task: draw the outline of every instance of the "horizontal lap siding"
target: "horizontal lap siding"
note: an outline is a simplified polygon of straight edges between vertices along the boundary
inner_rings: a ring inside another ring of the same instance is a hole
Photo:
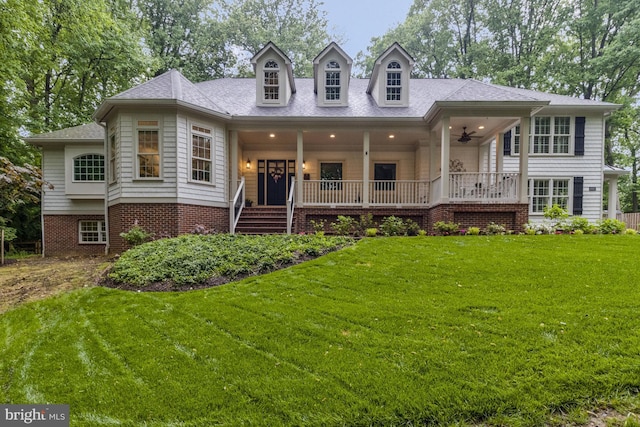
[[[99,199],[83,200],[78,200],[70,199],[65,193],[65,155],[64,148],[44,148],[42,153],[43,157],[43,171],[45,180],[54,186],[54,189],[45,188],[45,192],[42,204],[42,209],[45,214],[80,214],[84,212],[91,213],[95,213],[104,211],[104,201]],[[87,152],[94,152],[95,148],[91,146],[87,146]]]
[[[227,144],[225,136],[226,131],[223,125],[214,122],[193,117],[178,116],[177,160],[178,170],[177,168],[178,195],[181,201],[195,203],[204,202],[210,204],[226,204],[228,196]],[[190,161],[190,130],[191,124],[211,129],[214,154],[213,161],[213,184],[205,184],[189,181]]]
[[[529,178],[563,178],[584,177],[583,217],[587,218],[592,221],[598,221],[601,217],[602,195],[603,142],[602,140],[603,118],[598,116],[587,116],[585,127],[585,156],[545,156],[529,155]],[[519,156],[504,156],[504,168],[506,172],[519,172]],[[541,216],[531,216],[532,221]],[[589,191],[589,188],[595,188],[595,191]]]

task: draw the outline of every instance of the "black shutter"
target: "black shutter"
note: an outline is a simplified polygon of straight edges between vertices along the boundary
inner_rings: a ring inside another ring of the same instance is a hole
[[[511,136],[512,132],[510,129],[508,132],[504,133],[503,140],[503,154],[509,156],[507,155],[511,155]]]
[[[585,117],[575,117],[575,132],[574,151],[574,155],[579,156],[584,156],[585,150],[584,139],[585,141]]]
[[[583,203],[584,181],[584,177],[574,177],[573,186],[573,215],[582,215],[583,211]]]

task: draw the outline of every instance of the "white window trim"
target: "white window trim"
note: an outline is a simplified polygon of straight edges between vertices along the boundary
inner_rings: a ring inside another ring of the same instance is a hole
[[[575,116],[559,115],[542,115],[531,117],[529,141],[529,156],[538,157],[574,157],[575,131]],[[551,131],[550,138],[549,153],[534,153],[533,148],[535,125],[535,117],[549,117],[551,121]],[[556,117],[569,117],[570,121],[569,145],[567,153],[553,153],[555,130],[555,121]],[[522,138],[520,138],[520,142],[518,145],[518,150],[515,149],[516,145],[515,142],[516,134],[515,130],[516,126],[512,127],[511,142],[511,156],[518,157],[520,153],[520,149]],[[518,136],[522,136],[519,133]]]
[[[262,79],[261,85],[262,91],[262,103],[267,104],[274,104],[276,105],[281,104],[283,95],[282,74],[282,66],[279,61],[272,58],[268,58],[264,63],[262,67],[262,71],[261,75]],[[265,74],[267,71],[272,72],[277,72],[278,85],[267,85],[265,81]],[[266,99],[266,87],[278,87],[278,99]],[[278,68],[267,68],[266,65],[271,62],[276,64]]]
[[[215,186],[215,128],[211,126],[195,122],[188,122],[188,133],[187,137],[188,141],[188,175],[187,180],[189,183],[212,186]],[[210,177],[210,181],[205,181],[193,179],[193,134],[208,137],[211,139],[210,158],[209,160],[211,164]],[[192,129],[197,127],[209,130],[209,134]]]
[[[405,93],[404,88],[405,84],[405,71],[403,67],[401,62],[396,59],[392,59],[388,61],[384,70],[384,100],[387,105],[404,105],[404,101]],[[388,83],[388,76],[391,72],[400,74],[400,86],[390,86]],[[392,100],[388,99],[388,88],[396,88],[400,90],[400,100]],[[401,66],[399,68],[389,68],[389,65],[394,62]]]
[[[547,197],[550,202],[553,197],[553,185],[554,181],[568,181],[568,186],[567,205],[565,209],[569,212],[573,212],[573,200],[574,196],[573,191],[573,177],[559,177],[561,176],[549,177],[529,177],[528,194],[529,215],[536,217],[544,217],[544,212],[533,212],[533,189],[534,181],[539,180],[544,180],[549,182],[549,187],[550,193]],[[548,207],[552,206],[546,205]]]
[[[74,156],[71,161],[72,165],[71,178],[71,183],[80,183],[84,184],[85,183],[91,184],[96,183],[104,183],[104,179],[100,180],[79,180],[75,178],[75,161],[81,157],[92,155],[95,156],[99,156],[103,158],[103,170],[102,175],[105,176],[105,172],[106,166],[105,161],[105,157],[103,154],[94,152],[87,152]]]
[[[96,244],[107,244],[107,239],[106,222],[102,220],[79,220],[78,223],[78,244],[85,244],[89,245]],[[83,237],[82,226],[83,223],[97,223],[98,229],[99,241],[83,241]]]
[[[342,81],[343,77],[342,68],[339,61],[331,59],[326,61],[324,71],[324,102],[327,104],[343,104],[342,95]],[[327,73],[337,73],[338,75],[339,85],[327,85]],[[327,97],[328,93],[327,90],[330,88],[337,88],[338,99],[328,99]],[[338,68],[332,68],[328,66],[332,63],[337,64]]]
[[[134,181],[159,181],[163,180],[163,143],[162,120],[158,117],[136,117],[134,120],[134,137],[135,141],[134,152],[135,172]],[[158,131],[158,144],[159,166],[159,177],[140,177],[140,166],[138,157],[139,155],[139,131],[150,131],[154,130]],[[158,125],[140,125],[139,122],[144,122],[146,121],[150,122],[155,121]]]

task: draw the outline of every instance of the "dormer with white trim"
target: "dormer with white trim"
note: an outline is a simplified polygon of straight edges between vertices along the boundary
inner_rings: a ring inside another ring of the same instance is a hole
[[[313,60],[314,84],[314,90],[316,94],[317,105],[321,107],[329,107],[336,106],[341,107],[348,106],[348,96],[350,77],[353,60],[333,41]]]
[[[367,93],[373,97],[379,107],[409,107],[409,88],[410,76],[414,63],[413,58],[396,42],[382,54],[378,58],[375,62],[373,70],[367,90]]]
[[[256,76],[256,106],[286,106],[292,95],[296,91],[291,61],[284,52],[279,49],[274,43],[268,42],[251,60]]]

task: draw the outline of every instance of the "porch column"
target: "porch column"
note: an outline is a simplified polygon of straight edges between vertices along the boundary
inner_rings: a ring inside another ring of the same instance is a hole
[[[504,155],[504,132],[500,132],[495,135],[496,141],[496,150],[495,157],[496,161],[495,168],[495,173],[499,173],[503,172],[504,164],[503,165]]]
[[[362,194],[361,196],[363,208],[369,208],[369,191],[368,193],[369,185],[370,161],[369,162],[370,146],[370,133],[367,131],[365,131],[363,137],[363,161]]]
[[[238,177],[238,134],[235,130],[230,132],[230,178],[231,182],[230,184],[229,199],[232,200],[235,195],[237,189]]]
[[[434,188],[433,182],[438,176],[437,152],[436,147],[436,141],[437,135],[435,131],[430,131],[430,149],[429,172],[429,198],[428,202],[432,205],[437,201],[435,196],[437,193]]]
[[[608,201],[608,210],[607,214],[609,219],[617,219],[618,192],[617,188],[618,180],[618,176],[608,179],[609,188]]]
[[[520,147],[519,162],[520,184],[520,203],[528,204],[528,162],[530,146],[530,117],[522,117],[520,121]]]
[[[297,147],[296,170],[296,207],[302,207],[304,203],[303,196],[304,198],[304,173],[303,164],[304,160],[303,145],[303,134],[302,130],[297,130]]]
[[[442,117],[441,149],[441,203],[449,203],[449,186],[450,174],[449,170],[450,154],[450,117]]]

